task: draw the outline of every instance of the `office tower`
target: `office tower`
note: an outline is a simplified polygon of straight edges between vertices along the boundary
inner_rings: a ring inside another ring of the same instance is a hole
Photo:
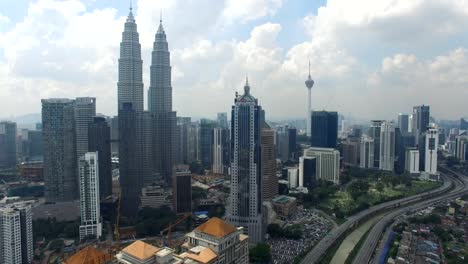
[[[405,158],[406,158],[405,163],[405,171],[412,174],[416,174],[420,172],[419,167],[419,150],[416,148],[407,148]]]
[[[17,150],[16,141],[17,127],[16,123],[12,122],[5,121],[0,123],[0,168],[12,168],[16,167],[17,159]]]
[[[8,204],[0,208],[0,244],[1,248],[0,253],[0,263],[7,264],[28,263],[32,263],[34,251],[33,250],[33,236],[32,215],[30,206],[20,202],[12,204]]]
[[[213,131],[216,126],[216,122],[206,119],[201,119],[200,124],[200,139],[199,137],[200,143],[199,141],[200,150],[199,148],[200,154],[200,158],[202,163],[204,167],[211,167],[213,162]]]
[[[380,163],[379,169],[381,170],[394,171],[395,153],[395,128],[393,122],[384,121],[381,126],[380,147]]]
[[[316,165],[317,159],[314,157],[310,157],[304,156],[299,158],[299,186],[302,187],[308,187],[306,188],[311,189],[315,186],[317,167],[317,163]]]
[[[261,189],[262,185],[261,172],[261,141],[262,109],[257,100],[250,93],[250,87],[247,80],[244,89],[244,94],[235,97],[235,103],[232,107],[231,129],[231,178],[230,203],[227,220],[236,226],[243,226],[251,239],[251,243],[255,244],[263,241],[262,212],[262,198]]]
[[[340,180],[339,176],[340,172],[340,155],[339,151],[331,148],[321,148],[311,147],[313,148],[304,149],[304,157],[316,158],[316,179],[333,182],[338,185]]]
[[[312,111],[312,124],[311,145],[312,147],[331,148],[336,148],[337,144],[338,122],[338,112],[316,111]]]
[[[430,107],[428,106],[423,105],[421,106],[415,106],[413,107],[412,128],[412,132],[415,136],[415,140],[418,144],[420,137],[422,133],[426,132],[428,125],[429,127],[430,111]]]
[[[460,135],[456,136],[455,141],[455,157],[461,161],[467,161],[468,159],[468,132],[465,132]]]
[[[79,234],[81,240],[93,237],[94,238],[99,238],[102,234],[102,226],[100,214],[100,194],[99,192],[100,188],[99,184],[100,180],[99,161],[99,152],[86,152],[79,160],[79,174],[80,196],[80,207],[81,223],[79,229]]]
[[[409,133],[413,133],[413,116],[411,113],[408,118],[408,131]]]
[[[200,139],[199,141],[200,133],[200,127],[198,123],[191,123],[188,127],[188,132],[187,153],[187,163],[191,163],[200,159],[199,156],[199,147]]]
[[[400,128],[401,133],[407,133],[409,132],[408,128],[409,122],[409,118],[408,114],[399,113],[398,118],[398,128]]]
[[[396,157],[395,172],[399,174],[401,174],[405,171],[406,165],[406,158],[407,148],[411,148],[416,146],[415,141],[414,135],[410,133],[402,133],[399,128],[395,128],[395,153]]]
[[[277,143],[278,156],[281,160],[282,161],[286,161],[290,159],[290,155],[289,146],[290,142],[289,137],[289,125],[285,125],[278,128],[276,137]]]
[[[360,167],[363,168],[374,168],[374,139],[370,137],[366,136],[361,137],[360,156]]]
[[[346,141],[342,142],[343,160],[343,164],[349,166],[359,166],[360,150],[360,142],[359,138],[348,138]]]
[[[29,160],[42,160],[43,154],[43,142],[42,131],[32,130],[33,131],[28,131],[28,144],[29,156]]]
[[[288,135],[289,145],[288,143],[289,156],[290,158],[295,159],[294,154],[296,150],[297,142],[297,129],[295,128],[289,128],[288,131]]]
[[[88,150],[88,130],[89,124],[93,122],[93,117],[96,116],[96,99],[91,97],[80,97],[75,99],[75,126],[76,148],[76,152],[77,162]]]
[[[141,149],[136,142],[137,142],[137,131],[136,127],[138,122],[137,118],[137,114],[133,108],[131,103],[123,103],[123,109],[119,109],[119,162],[121,197],[121,215],[131,219],[136,216],[139,205],[139,196],[143,182],[141,162]]]
[[[308,101],[307,108],[307,112],[306,116],[307,120],[306,128],[307,136],[310,137],[311,135],[311,131],[312,127],[311,122],[311,88],[313,87],[314,83],[315,82],[311,79],[310,68],[310,60],[309,62],[309,73],[308,78],[305,82],[308,92],[307,97],[307,103]]]
[[[212,172],[217,174],[221,174],[228,175],[229,159],[229,130],[225,128],[218,127],[213,129],[213,151],[212,149],[213,157],[213,161]]]
[[[97,152],[99,159],[99,189],[100,199],[105,198],[112,194],[112,175],[111,152],[111,142],[110,138],[111,130],[109,126],[104,117],[94,117],[93,122],[89,124],[88,133],[88,152]]]
[[[176,152],[176,164],[188,164],[189,162],[188,154],[189,144],[189,128],[191,124],[191,118],[189,117],[177,117],[177,135],[178,137],[176,147],[177,145]]]
[[[130,11],[124,26],[124,30],[122,34],[122,41],[120,44],[120,51],[118,79],[118,103],[119,163],[121,195],[121,215],[130,219],[136,217],[137,212],[139,205],[139,196],[143,182],[142,155],[142,129],[143,94],[141,48],[137,26],[132,11],[130,7]]]
[[[289,167],[288,169],[287,167],[287,172],[288,186],[291,190],[292,189],[299,187],[299,171],[298,167]]]
[[[108,121],[110,128],[110,134],[111,154],[115,154],[118,155],[119,147],[118,143],[119,137],[119,130],[118,116],[115,116],[110,118],[109,117]]]
[[[124,103],[131,103],[132,106],[135,112],[139,113],[143,111],[143,84],[142,71],[141,46],[139,42],[139,35],[131,7],[130,6],[130,11],[124,26],[124,30],[122,34],[122,41],[120,44],[120,57],[118,61],[119,67],[118,72],[118,110],[122,109]]]
[[[144,186],[150,185],[159,181],[160,180],[160,176],[158,172],[154,163],[154,158],[155,150],[153,149],[154,145],[154,124],[155,126],[153,115],[148,111],[143,111],[140,116],[140,124],[139,128],[141,144],[140,150],[141,162],[141,171],[143,183]]]
[[[278,194],[278,179],[276,175],[276,154],[274,142],[275,132],[266,122],[263,122],[263,125],[261,129],[261,171],[262,185],[262,201],[269,201]]]
[[[76,149],[74,110],[74,100],[68,99],[42,99],[42,106],[43,141],[44,151],[44,168],[45,196],[47,201],[52,202],[70,201],[78,198],[78,185]]]
[[[437,161],[438,139],[438,128],[434,127],[432,127],[427,130],[424,137],[425,137],[425,167],[424,171],[427,173],[432,174],[432,175],[437,174]]]
[[[166,35],[162,25],[162,20],[160,20],[160,24],[155,36],[155,40],[153,44],[152,59],[150,69],[150,86],[148,92],[148,103],[149,111],[155,116],[155,127],[154,158],[157,165],[156,171],[163,177],[167,183],[171,183],[174,170],[174,164],[176,145],[176,125],[177,127],[176,113],[172,109],[172,94],[171,77],[170,54],[168,48],[168,43],[166,39]]]
[[[228,129],[228,122],[227,113],[217,113],[217,122],[219,127],[220,125],[220,127]]]
[[[463,118],[460,119],[460,124],[459,129],[462,130],[468,130],[468,121],[467,121]]]
[[[350,132],[348,136],[350,138],[355,138],[360,139],[362,136],[362,127],[357,125],[353,125],[355,126],[352,126]]]
[[[372,119],[371,124],[369,131],[369,135],[374,141],[374,162],[373,167],[376,168],[380,168],[380,152],[381,142],[380,144],[381,129],[382,123],[385,121],[379,120],[373,120]]]
[[[445,145],[445,144],[447,140],[446,134],[447,135],[445,128],[443,128],[439,127],[439,145]]]
[[[192,197],[191,176],[190,171],[176,171],[173,182],[174,202],[174,212],[177,214],[191,214],[192,210]]]

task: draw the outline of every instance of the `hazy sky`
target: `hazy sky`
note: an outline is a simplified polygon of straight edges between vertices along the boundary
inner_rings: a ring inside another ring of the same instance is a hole
[[[314,109],[336,110],[343,114],[363,118],[393,119],[400,112],[410,112],[413,105],[429,104],[434,117],[455,119],[468,114],[468,1],[458,0],[258,0],[134,0],[133,5],[143,50],[145,94],[148,87],[151,50],[161,11],[171,53],[174,107],[180,116],[214,117],[216,112],[229,111],[235,91],[242,91],[245,77],[248,73],[252,94],[258,97],[269,119],[295,118],[305,116],[307,67],[309,57],[312,63],[311,74],[316,83],[312,92],[312,104]],[[0,0],[0,118],[40,112],[40,98],[91,96],[97,97],[98,112],[110,115],[116,114],[117,98],[117,63],[123,25],[128,12],[129,1],[103,0],[42,0],[36,1],[14,0]]]

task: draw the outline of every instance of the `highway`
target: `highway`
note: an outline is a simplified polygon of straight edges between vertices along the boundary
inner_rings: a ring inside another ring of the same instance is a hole
[[[466,176],[457,173],[458,178],[446,175],[446,181],[450,181],[455,184],[455,188],[443,195],[426,200],[421,201],[411,205],[391,211],[387,214],[373,227],[355,258],[353,262],[355,264],[374,263],[378,263],[378,257],[371,261],[377,246],[383,233],[386,229],[389,226],[393,223],[395,218],[409,212],[419,210],[432,205],[438,202],[452,200],[459,197],[468,192],[468,181]]]
[[[371,216],[379,212],[386,210],[391,210],[402,206],[409,205],[422,200],[426,200],[430,197],[434,197],[436,195],[450,191],[453,187],[454,180],[448,180],[452,178],[446,177],[442,186],[434,190],[424,193],[388,202],[373,206],[359,213],[348,218],[346,222],[335,228],[314,247],[304,258],[301,262],[303,264],[307,264],[318,263],[325,255],[328,249],[330,248],[342,238],[350,232],[363,221],[367,219]]]

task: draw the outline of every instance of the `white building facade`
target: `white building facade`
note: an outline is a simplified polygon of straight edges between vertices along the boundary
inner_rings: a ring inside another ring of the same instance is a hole
[[[395,151],[395,127],[393,122],[383,122],[381,126],[380,137],[380,161],[379,166],[380,164],[379,170],[394,171]]]
[[[321,180],[330,181],[336,184],[339,184],[340,166],[340,155],[339,151],[331,148],[323,148],[313,147],[304,150],[304,157],[316,157],[316,178]]]
[[[406,156],[405,165],[405,170],[410,173],[413,174],[417,174],[420,172],[419,169],[419,150],[417,149],[408,149],[407,148],[405,158]]]
[[[80,206],[81,224],[79,228],[80,238],[81,239],[87,238],[91,236],[98,238],[102,235],[102,226],[100,214],[99,175],[99,165],[98,152],[88,152],[80,159],[79,166],[80,201]]]
[[[374,162],[374,141],[372,138],[365,136],[364,135],[361,139],[360,154],[360,167],[363,168],[373,168]]]
[[[425,138],[425,165],[424,163],[426,173],[434,175],[437,174],[437,153],[438,147],[439,133],[437,128],[430,128],[426,131]]]

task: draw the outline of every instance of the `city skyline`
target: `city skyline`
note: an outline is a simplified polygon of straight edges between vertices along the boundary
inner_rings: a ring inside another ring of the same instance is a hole
[[[462,3],[410,2],[389,4],[388,0],[364,6],[360,11],[346,3],[330,3],[322,1],[312,4],[287,1],[251,1],[243,7],[233,1],[219,1],[215,6],[208,1],[199,2],[197,9],[202,9],[208,18],[191,18],[187,11],[194,6],[174,1],[165,2],[140,0],[133,3],[135,15],[141,30],[144,94],[148,91],[151,48],[161,9],[172,48],[174,100],[174,107],[181,116],[205,117],[228,111],[227,106],[233,93],[242,86],[244,76],[248,74],[259,98],[270,112],[271,119],[302,118],[306,104],[303,81],[307,76],[308,57],[312,64],[311,74],[316,83],[312,92],[314,110],[330,110],[367,119],[394,119],[393,108],[409,113],[412,105],[431,104],[433,116],[442,119],[459,119],[457,109],[462,108],[466,81],[462,76],[468,62],[463,40],[465,17],[453,10],[465,10]],[[5,106],[1,119],[40,111],[40,98],[94,96],[100,103],[97,112],[116,116],[115,100],[117,96],[112,88],[117,81],[116,69],[121,28],[128,12],[128,3],[119,3],[114,6],[86,1],[63,1],[59,2],[42,0],[29,3],[19,0],[8,14],[0,13],[0,73],[4,88],[0,92],[0,103]],[[430,16],[432,7],[437,7],[444,14],[442,23],[449,29],[441,27],[433,37],[431,29],[434,25],[425,19]],[[419,27],[426,30],[419,30],[410,43],[405,38]],[[378,47],[375,52],[365,53],[371,45]],[[398,20],[406,21],[412,17],[418,18],[405,25]],[[35,38],[38,43],[28,43],[27,38]],[[67,58],[76,54],[76,61],[70,62]],[[202,99],[207,100],[205,105],[194,103]],[[97,19],[101,22],[83,29]],[[55,27],[57,21],[62,21],[63,27]],[[440,41],[425,42],[430,37]],[[448,98],[452,92],[461,95]],[[346,16],[338,16],[346,8]],[[33,30],[39,22],[43,27]],[[371,37],[365,44],[361,39]],[[274,107],[285,103],[285,108]],[[14,96],[20,90],[23,96]],[[34,61],[25,65],[26,59]],[[194,24],[187,27],[188,20]],[[422,41],[425,48],[419,48]],[[392,31],[387,28],[402,29]],[[360,18],[369,17],[367,21]]]

